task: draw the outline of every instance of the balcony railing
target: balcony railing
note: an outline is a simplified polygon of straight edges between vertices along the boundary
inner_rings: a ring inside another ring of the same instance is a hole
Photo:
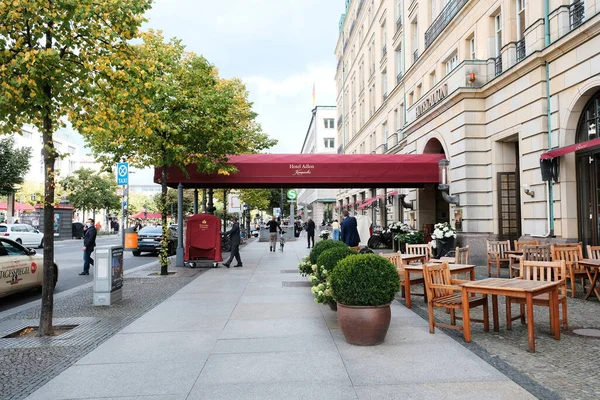
[[[497,76],[501,74],[502,72],[502,57],[500,54],[495,60],[495,75]]]
[[[468,1],[469,0],[451,0],[442,10],[437,18],[433,22],[430,26],[425,33],[425,48],[428,48],[433,42],[442,32]]]
[[[413,56],[413,62],[416,63],[419,57],[419,51],[418,49],[414,51]]]
[[[383,101],[386,101],[388,97],[388,93],[387,92],[383,94]]]
[[[338,120],[337,121],[337,126],[339,126],[337,127],[342,126],[343,120],[343,116],[339,116]]]
[[[399,84],[401,82],[402,78],[402,72],[401,72],[397,74],[396,80],[396,84]]]
[[[387,52],[387,44],[384,44],[382,48],[382,58],[386,56]]]
[[[356,21],[357,20],[354,20],[351,25],[349,32],[349,35],[347,36],[351,37],[355,27]]]
[[[585,9],[583,1],[578,0],[580,1],[576,1],[570,5],[570,12],[569,10],[570,18],[570,25],[572,30],[580,26],[583,22],[585,14]]]
[[[523,60],[526,56],[525,40],[524,38],[516,42],[516,61],[519,62]]]
[[[402,26],[402,17],[400,16],[396,21],[396,30],[399,30]]]

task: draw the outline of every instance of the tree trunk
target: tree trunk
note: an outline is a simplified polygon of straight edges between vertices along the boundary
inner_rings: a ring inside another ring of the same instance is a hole
[[[161,197],[160,206],[162,226],[162,237],[161,250],[159,254],[160,263],[161,267],[161,275],[168,275],[168,266],[169,262],[168,257],[168,252],[169,232],[167,218],[167,171],[167,166],[163,166],[161,173]],[[183,233],[179,232],[178,231],[178,235]]]
[[[49,84],[44,84],[43,90],[46,97],[45,114],[43,118],[43,154],[45,170],[44,175],[45,196],[44,201],[44,220],[43,233],[44,237],[43,262],[44,267],[43,272],[42,301],[38,336],[54,335],[53,324],[53,301],[55,274],[54,267],[54,211],[55,189],[55,170],[54,166],[56,158],[56,152],[53,141],[53,125],[51,108],[52,92],[51,88]],[[46,49],[52,48],[52,34],[49,30],[46,34]]]

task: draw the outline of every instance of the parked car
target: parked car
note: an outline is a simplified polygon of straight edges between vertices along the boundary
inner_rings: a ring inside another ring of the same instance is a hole
[[[26,247],[36,247],[43,248],[43,234],[32,226],[27,224],[0,224],[0,237],[6,237]]]
[[[134,256],[140,256],[142,252],[148,252],[156,254],[160,251],[160,244],[162,240],[162,226],[149,226],[141,229],[138,233],[138,248],[132,252]],[[177,246],[177,231],[175,226],[169,226],[168,254],[171,255],[175,254]]]
[[[0,297],[37,287],[41,287],[43,279],[43,255],[37,255],[35,249],[27,248],[10,239],[0,237]],[[53,284],[55,287],[58,279],[58,266],[54,262],[55,278]]]

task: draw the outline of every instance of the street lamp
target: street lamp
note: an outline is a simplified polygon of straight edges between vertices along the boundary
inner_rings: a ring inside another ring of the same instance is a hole
[[[438,162],[439,170],[439,182],[438,189],[442,192],[442,196],[444,200],[450,204],[460,206],[459,195],[449,195],[448,172],[448,168],[450,164],[449,160],[443,159]]]

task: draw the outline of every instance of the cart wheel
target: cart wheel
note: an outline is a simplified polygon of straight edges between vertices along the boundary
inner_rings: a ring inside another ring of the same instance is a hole
[[[213,262],[213,268],[217,268],[218,266],[218,262]]]

